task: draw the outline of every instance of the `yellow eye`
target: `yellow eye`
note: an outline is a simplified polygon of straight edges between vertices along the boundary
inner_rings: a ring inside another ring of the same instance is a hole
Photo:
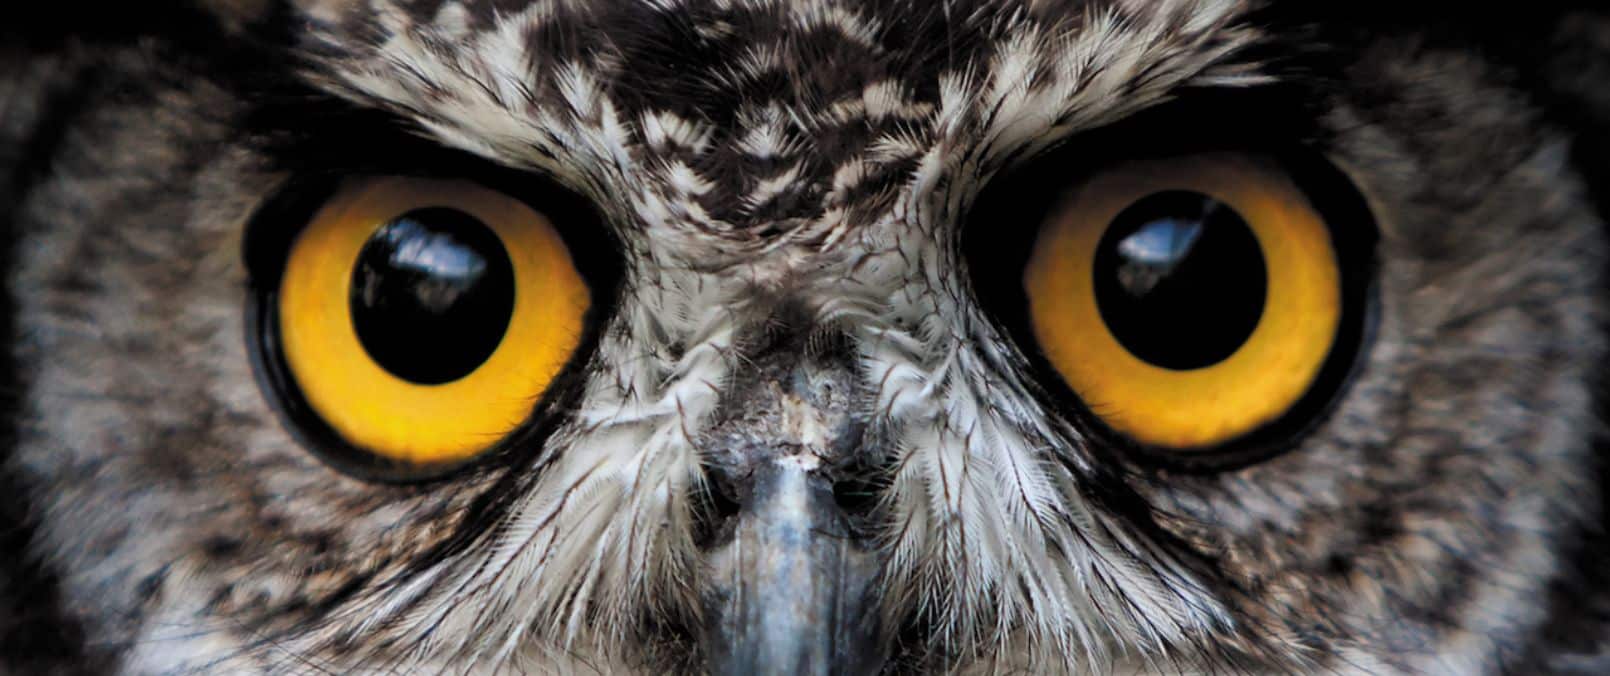
[[[563,241],[545,216],[513,198],[468,182],[409,178],[380,178],[350,181],[339,187],[290,245],[277,291],[277,340],[286,370],[310,409],[343,441],[383,462],[408,466],[443,466],[465,461],[488,449],[529,416],[535,404],[577,347],[590,297]]]
[[[1144,444],[1178,450],[1207,449],[1241,437],[1280,418],[1310,390],[1336,343],[1343,310],[1342,276],[1328,224],[1276,162],[1256,155],[1225,153],[1133,162],[1099,173],[1065,193],[1042,224],[1023,276],[1032,330],[1048,361],[1095,414],[1110,427]]]

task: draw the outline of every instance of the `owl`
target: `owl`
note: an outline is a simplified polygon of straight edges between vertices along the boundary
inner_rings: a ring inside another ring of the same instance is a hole
[[[23,674],[791,674],[1042,673],[1449,674],[1610,672],[1604,436],[1610,241],[1610,15],[1571,6],[1464,7],[1205,0],[232,0],[211,2],[88,3],[11,13],[0,40],[0,197],[4,411],[0,457],[0,672]]]

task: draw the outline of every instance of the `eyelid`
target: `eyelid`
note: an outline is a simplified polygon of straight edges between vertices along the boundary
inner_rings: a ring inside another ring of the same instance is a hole
[[[467,182],[392,178],[350,184],[328,203],[293,247],[281,288],[281,312],[286,358],[295,373],[319,374],[320,387],[302,387],[312,407],[346,439],[362,449],[386,449],[405,462],[425,464],[462,457],[483,448],[526,417],[535,394],[539,394],[572,353],[581,333],[581,315],[591,302],[559,238],[545,217],[511,198]],[[450,383],[427,385],[409,383],[389,375],[364,352],[349,321],[331,320],[339,335],[322,333],[304,338],[298,330],[315,322],[290,321],[304,316],[322,318],[335,313],[345,317],[352,262],[377,225],[406,211],[445,205],[464,210],[495,229],[515,263],[515,311],[503,338],[504,345],[526,346],[518,350],[499,348],[473,373]],[[308,265],[297,265],[300,256],[315,256]]]
[[[1030,379],[1034,396],[1046,410],[1093,443],[1112,452],[1115,461],[1185,473],[1212,473],[1237,469],[1301,447],[1308,435],[1322,428],[1333,412],[1348,401],[1353,382],[1365,372],[1378,314],[1376,248],[1379,237],[1374,214],[1350,176],[1328,160],[1320,148],[1282,138],[1263,138],[1254,143],[1214,142],[1203,138],[1208,130],[1192,126],[1194,138],[1183,140],[1171,151],[1160,147],[1184,133],[1163,134],[1157,142],[1128,146],[1134,131],[1114,137],[1095,133],[1071,147],[1037,158],[1031,165],[993,178],[969,209],[957,242],[969,283],[969,296],[1012,343],[1022,375]],[[1223,444],[1184,452],[1137,441],[1104,423],[1102,401],[1086,401],[1070,387],[1043,351],[1034,330],[1024,275],[1044,222],[1068,191],[1121,164],[1226,153],[1257,157],[1296,186],[1328,226],[1340,273],[1341,313],[1331,353],[1306,392],[1279,418]]]
[[[254,362],[265,375],[265,386],[294,431],[335,466],[369,478],[407,480],[437,476],[497,448],[499,440],[523,426],[586,340],[592,292],[579,273],[564,240],[546,215],[520,200],[466,180],[384,176],[346,178],[321,200],[289,243],[271,284],[254,277],[253,296],[263,320],[254,323]],[[509,258],[513,273],[510,317],[489,356],[439,382],[411,382],[392,367],[382,367],[357,333],[351,291],[359,255],[373,244],[372,236],[399,216],[437,211],[467,214],[466,227],[483,223]],[[274,210],[268,216],[298,212]]]

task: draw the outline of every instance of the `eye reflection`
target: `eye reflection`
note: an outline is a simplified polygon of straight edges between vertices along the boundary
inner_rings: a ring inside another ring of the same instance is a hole
[[[512,264],[499,239],[489,228],[464,212],[442,208],[414,210],[382,226],[364,246],[353,272],[350,303],[354,327],[364,348],[377,363],[397,377],[421,384],[440,384],[464,377],[485,361],[496,349],[506,331],[514,306],[514,282]]]
[[[1213,365],[1235,353],[1257,326],[1263,311],[1267,290],[1267,273],[1257,240],[1242,217],[1225,204],[1201,193],[1169,190],[1143,197],[1114,217],[1097,250],[1093,272],[1098,311],[1120,344],[1135,356],[1160,367],[1185,371]]]

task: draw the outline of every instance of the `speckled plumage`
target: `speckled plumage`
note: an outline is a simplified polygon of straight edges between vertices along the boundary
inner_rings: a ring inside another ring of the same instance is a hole
[[[694,639],[723,535],[706,504],[712,471],[745,477],[745,445],[768,444],[843,475],[877,474],[865,528],[882,590],[875,613],[897,670],[1465,673],[1603,667],[1604,597],[1592,570],[1602,516],[1597,389],[1606,349],[1602,154],[1610,108],[1593,86],[1610,68],[1610,22],[1586,14],[1527,17],[1504,42],[1488,16],[1431,31],[1406,18],[1279,8],[1227,0],[1132,2],[301,1],[241,3],[58,35],[59,21],[6,49],[0,163],[7,171],[15,442],[6,465],[29,563],[0,587],[50,582],[42,600],[11,593],[58,632],[47,655],[9,644],[0,664],[154,673],[321,672],[489,673],[700,670],[705,648]],[[1262,102],[1273,90],[1310,132],[1298,141],[1331,159],[1363,193],[1378,223],[1377,315],[1360,368],[1334,410],[1284,454],[1209,474],[1158,469],[1100,443],[1049,397],[969,281],[962,229],[994,225],[970,209],[991,180],[1148,111],[1205,96]],[[246,353],[244,227],[258,208],[296,176],[390,169],[417,160],[555,182],[592,202],[620,247],[621,280],[585,353],[504,456],[440,483],[381,486],[336,473],[298,445],[265,402]]]

